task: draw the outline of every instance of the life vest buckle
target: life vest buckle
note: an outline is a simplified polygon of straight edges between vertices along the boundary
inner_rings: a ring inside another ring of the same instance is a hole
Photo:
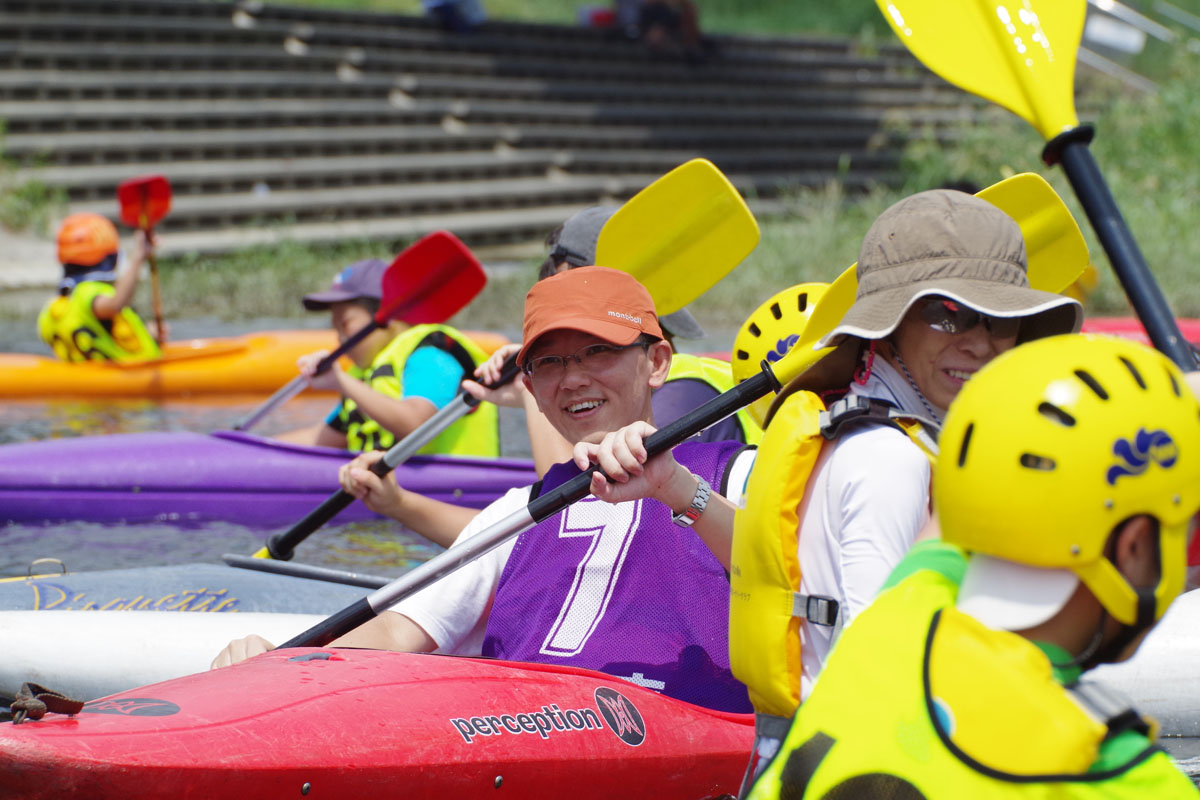
[[[810,623],[827,627],[834,627],[837,621],[839,609],[839,602],[832,597],[819,595],[807,595],[795,593],[793,597],[793,608],[792,615],[806,619]]]
[[[893,406],[885,401],[860,395],[847,395],[833,403],[827,411],[819,412],[819,424],[822,435],[828,440],[833,440],[839,435],[843,426],[865,419],[873,419],[892,425],[890,417]]]

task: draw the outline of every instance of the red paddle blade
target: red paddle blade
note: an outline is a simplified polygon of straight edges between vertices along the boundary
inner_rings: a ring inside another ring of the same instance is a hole
[[[466,246],[454,235],[446,231],[435,231],[422,238],[400,253],[384,273],[381,306],[375,320],[382,325],[391,319],[400,319],[411,324],[432,324],[443,323],[468,304],[486,284],[486,276],[480,263]]]
[[[158,174],[135,177],[120,184],[117,188],[117,198],[120,205],[120,215],[123,222],[130,227],[146,229],[154,226],[169,212],[171,199],[171,187],[165,176]]]

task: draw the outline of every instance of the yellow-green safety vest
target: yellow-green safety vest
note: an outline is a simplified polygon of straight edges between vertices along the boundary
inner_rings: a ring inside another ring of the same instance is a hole
[[[60,360],[78,362],[90,360],[144,361],[162,358],[161,350],[138,315],[129,307],[122,308],[112,320],[101,320],[94,314],[93,305],[96,296],[116,294],[112,284],[100,281],[85,281],[76,285],[69,295],[60,296],[49,301],[39,313],[38,328],[40,338],[49,345]]]
[[[1141,718],[1096,687],[1066,689],[1055,680],[1048,657],[1036,646],[1017,634],[993,630],[953,608],[958,584],[934,570],[921,569],[883,592],[842,634],[813,691],[798,712],[782,747],[752,788],[750,799],[885,797],[901,800],[957,798],[1154,798],[1197,797],[1197,791],[1166,754],[1141,735]],[[1121,759],[1104,758],[1101,750],[1119,734],[1124,739]]]
[[[374,390],[396,399],[403,397],[403,369],[408,357],[431,336],[445,336],[444,343],[461,349],[458,357],[469,377],[474,367],[488,358],[487,353],[462,333],[446,325],[416,325],[399,334],[374,358],[370,367],[358,376]],[[446,454],[497,457],[500,449],[497,408],[491,403],[482,403],[455,422],[418,452],[422,454]],[[351,398],[343,398],[337,415],[346,436],[348,449],[360,451],[389,448],[395,443],[395,436],[376,421],[364,415]]]
[[[800,594],[801,568],[798,558],[799,528],[809,484],[822,451],[846,424],[887,424],[900,428],[933,462],[937,444],[925,429],[936,424],[900,412],[881,401],[861,397],[845,397],[827,411],[821,399],[809,391],[791,393],[776,413],[761,440],[744,495],[744,504],[735,513],[730,572],[731,590],[729,641],[732,671],[747,687],[757,713],[788,718],[799,704],[802,668],[799,628],[802,620],[835,627],[840,611],[832,598],[810,598]]]
[[[674,352],[666,381],[685,379],[698,380],[714,388],[719,393],[724,393],[734,387],[730,362],[707,357]],[[748,445],[758,444],[762,436],[762,429],[743,407],[736,413],[735,417],[740,426],[744,442]]]

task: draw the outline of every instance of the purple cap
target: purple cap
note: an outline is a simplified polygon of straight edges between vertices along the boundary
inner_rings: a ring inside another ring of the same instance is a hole
[[[353,263],[337,274],[328,290],[304,296],[303,303],[306,309],[312,311],[327,310],[334,303],[366,298],[378,300],[382,299],[383,275],[389,264],[379,259],[368,259]]]

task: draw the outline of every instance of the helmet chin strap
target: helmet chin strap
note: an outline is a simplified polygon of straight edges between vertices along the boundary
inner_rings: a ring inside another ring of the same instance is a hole
[[[1086,670],[1102,664],[1116,662],[1129,644],[1155,624],[1156,618],[1156,599],[1153,588],[1139,588],[1135,590],[1137,595],[1137,616],[1133,625],[1123,625],[1115,638],[1097,652],[1093,658],[1082,665]]]
[[[1137,588],[1136,592],[1137,596],[1137,617],[1133,625],[1121,625],[1119,632],[1110,642],[1102,646],[1105,625],[1109,615],[1107,609],[1101,608],[1099,620],[1092,638],[1087,645],[1078,655],[1066,662],[1053,662],[1054,666],[1062,668],[1079,667],[1085,671],[1107,663],[1115,663],[1127,646],[1155,623],[1156,599],[1153,588]]]

